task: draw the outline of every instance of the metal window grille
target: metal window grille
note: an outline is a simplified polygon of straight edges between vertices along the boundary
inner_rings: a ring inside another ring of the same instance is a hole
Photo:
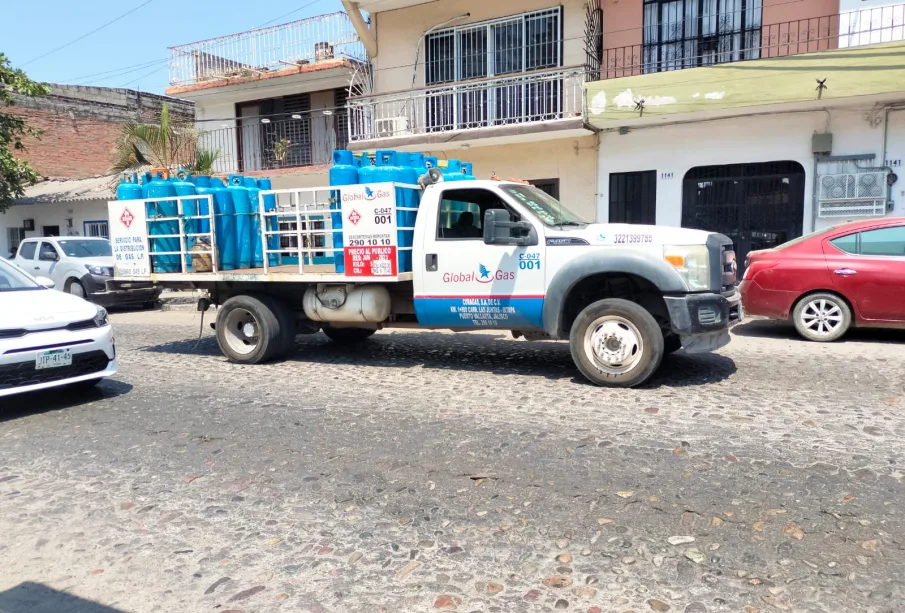
[[[108,223],[105,221],[84,222],[84,232],[86,237],[94,237],[109,238],[108,227]]]
[[[647,73],[675,70],[742,60],[759,58],[761,45],[762,0],[644,0],[643,71]]]
[[[501,87],[475,88],[457,94],[454,84],[464,81],[532,72],[562,66],[562,9],[558,7],[498,20],[443,30],[429,35],[426,40],[425,80],[428,87],[450,85],[428,89],[426,116],[428,131],[444,131],[552,119],[561,116],[563,99],[562,81],[533,81],[529,78],[507,79]]]

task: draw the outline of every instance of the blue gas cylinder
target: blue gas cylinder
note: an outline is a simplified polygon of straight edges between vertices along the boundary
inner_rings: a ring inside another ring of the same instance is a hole
[[[227,188],[232,197],[234,206],[237,259],[237,268],[250,268],[253,260],[253,247],[250,239],[251,233],[251,219],[252,209],[249,192],[244,183],[244,178],[240,175],[229,175]]]
[[[359,168],[356,164],[355,156],[349,150],[336,150],[333,154],[333,165],[329,172],[330,186],[337,186],[354,185],[359,183]],[[345,268],[343,244],[341,191],[337,190],[331,195],[330,214],[332,231],[332,247],[339,250],[333,252],[334,265],[337,273],[344,273]],[[359,164],[361,164],[361,158],[359,158]]]
[[[137,176],[132,173],[125,173],[116,191],[117,200],[130,200],[143,199],[144,197],[142,187],[138,182]]]
[[[219,269],[224,270],[232,270],[236,268],[237,253],[236,244],[236,228],[235,209],[231,193],[226,187],[221,178],[211,177],[211,188],[214,201],[214,207],[215,221],[214,228],[219,261]]]
[[[438,168],[439,166],[439,162],[437,156],[425,156],[425,169]]]
[[[400,233],[400,237],[405,240],[399,244],[407,248],[399,253],[399,272],[412,272],[412,251],[414,235],[414,229],[417,213],[416,209],[420,202],[421,189],[403,188],[397,188],[397,206],[406,209],[396,214],[400,226],[404,228]],[[423,154],[408,154],[408,164],[401,165],[398,182],[407,185],[417,186],[420,175],[423,171]],[[397,153],[397,160],[404,154]]]
[[[140,183],[142,187],[143,191],[143,198],[148,198],[148,187],[153,178],[152,173],[148,171],[141,175]]]
[[[443,169],[444,181],[458,181],[463,180],[462,171],[463,163],[459,160],[453,159],[447,161],[447,167]]]
[[[206,200],[197,200],[197,214],[200,216],[208,216],[208,218],[204,218],[197,220],[196,228],[199,233],[207,234],[211,232],[210,227],[209,214],[210,216],[209,202]],[[195,191],[196,195],[209,195],[214,194],[211,185],[211,176],[200,175],[194,177]]]
[[[263,247],[260,218],[260,201],[259,196],[261,191],[255,178],[251,177],[244,177],[244,185],[248,191],[249,201],[251,209],[249,237],[252,249],[252,267],[259,268],[263,267]]]
[[[186,249],[188,250],[197,242],[197,237],[188,235],[198,234],[200,227],[199,219],[190,219],[193,217],[197,217],[199,213],[198,201],[194,199],[184,199],[180,198],[178,202],[181,206],[181,212],[183,220],[181,226],[186,236]],[[196,195],[196,186],[191,180],[191,174],[184,170],[179,170],[172,179],[171,183],[176,192],[176,196],[192,196]],[[186,267],[189,267],[191,262],[191,256],[186,255]]]
[[[152,270],[157,273],[178,272],[180,268],[180,258],[178,254],[180,248],[178,212],[178,205],[176,200],[160,200],[164,198],[171,198],[177,195],[174,186],[168,179],[168,171],[164,169],[155,169],[151,180],[147,185],[147,198],[155,201],[146,203],[149,233],[150,237],[159,236],[169,236],[166,238],[150,239],[151,260]],[[155,256],[152,254],[162,252],[170,253],[170,255]],[[155,221],[160,218],[174,218],[166,221]]]
[[[276,211],[277,207],[276,195],[272,194],[266,194],[263,199],[264,201],[264,212],[269,213]],[[279,227],[278,220],[275,216],[268,216],[266,219],[266,227],[268,231],[273,232],[278,231]],[[257,180],[258,188],[262,191],[268,191],[272,190],[272,183],[270,178],[261,178]],[[278,236],[270,236],[267,238],[268,250],[275,251],[279,249],[280,241]],[[277,266],[279,263],[279,253],[269,253],[268,258],[268,266]]]
[[[461,171],[466,181],[467,180],[475,180],[475,177],[473,173],[473,164],[470,162],[463,162]]]

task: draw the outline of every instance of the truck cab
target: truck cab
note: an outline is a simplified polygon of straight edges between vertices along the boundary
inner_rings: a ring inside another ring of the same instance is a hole
[[[577,367],[593,382],[610,385],[636,385],[655,371],[664,354],[684,347],[687,352],[711,351],[729,343],[729,326],[742,318],[739,294],[735,288],[736,262],[729,237],[697,230],[657,226],[592,223],[539,189],[524,183],[497,181],[438,182],[426,188],[418,212],[414,243],[414,302],[418,323],[424,327],[459,329],[503,329],[532,340],[570,340]]]

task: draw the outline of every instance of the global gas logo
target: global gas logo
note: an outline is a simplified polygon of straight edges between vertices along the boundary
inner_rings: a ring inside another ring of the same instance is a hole
[[[363,191],[352,191],[348,190],[342,192],[342,203],[348,203],[365,201],[370,202],[379,199],[393,198],[394,194],[391,190],[383,189],[373,189],[368,186],[363,186]]]
[[[488,284],[500,281],[513,281],[516,277],[516,271],[496,270],[490,270],[484,264],[479,264],[477,271],[459,272],[447,272],[443,274],[442,279],[444,283],[449,283],[453,284],[462,283],[475,283]]]

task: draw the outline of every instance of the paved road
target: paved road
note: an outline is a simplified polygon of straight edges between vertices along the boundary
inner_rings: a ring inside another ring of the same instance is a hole
[[[905,610],[905,491],[905,333],[863,332],[846,342],[826,346],[801,342],[787,329],[760,321],[739,326],[731,346],[709,356],[673,356],[655,380],[643,389],[619,391],[593,388],[579,380],[566,346],[517,342],[495,334],[382,333],[356,349],[339,348],[320,336],[299,338],[296,356],[284,363],[255,367],[231,366],[221,358],[208,329],[199,343],[196,313],[142,313],[114,315],[122,369],[116,378],[89,394],[56,393],[6,400],[0,416],[0,609],[6,613],[214,612],[578,611],[583,612],[888,612]]]

